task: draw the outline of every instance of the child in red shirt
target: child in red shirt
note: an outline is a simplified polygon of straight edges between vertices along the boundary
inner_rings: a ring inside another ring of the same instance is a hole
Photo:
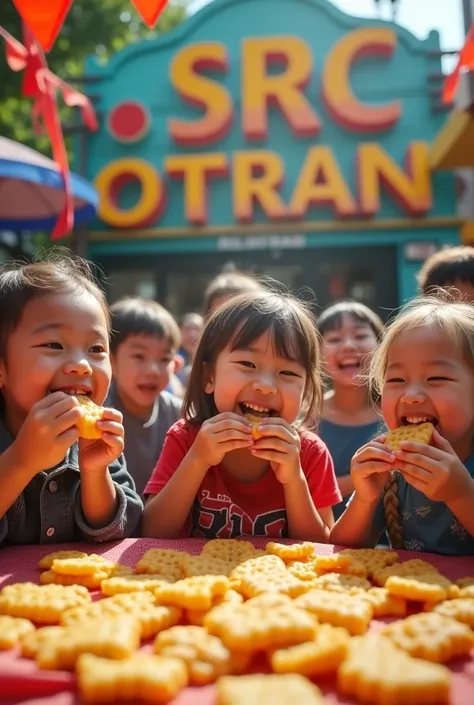
[[[184,537],[227,538],[248,535],[289,538],[326,542],[333,523],[332,507],[341,500],[331,458],[325,445],[316,435],[303,429],[303,424],[309,420],[313,423],[322,401],[319,342],[314,320],[304,305],[292,296],[264,291],[236,296],[214,312],[207,322],[197,349],[184,403],[184,419],[177,422],[168,432],[160,458],[145,491],[148,498],[143,518],[143,536],[166,538]],[[250,416],[259,418],[257,439],[253,438]]]

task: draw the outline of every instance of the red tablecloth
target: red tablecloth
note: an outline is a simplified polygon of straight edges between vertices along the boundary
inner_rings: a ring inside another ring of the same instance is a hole
[[[75,691],[75,679],[73,674],[62,672],[39,671],[33,662],[19,657],[18,652],[0,652],[0,699],[3,705],[80,705],[80,700]],[[168,541],[145,539],[129,539],[117,543],[91,547],[91,544],[68,544],[67,548],[100,553],[111,559],[133,567],[148,548],[172,548],[195,554],[199,553],[204,542],[200,540]],[[19,581],[29,581],[38,582],[38,572],[36,567],[41,557],[66,546],[50,546],[9,547],[0,551],[0,586]],[[474,705],[474,654],[471,658],[449,664],[454,673],[451,705]],[[452,580],[466,576],[474,576],[474,557],[466,556],[453,558],[400,551],[401,560],[417,557],[426,559]],[[173,701],[172,705],[215,705],[214,687],[188,688]],[[350,705],[354,702],[340,697],[335,693],[333,681],[317,682],[326,695],[326,705]],[[329,554],[338,549],[328,545],[317,545],[317,552]],[[266,539],[254,539],[254,545],[263,549]]]

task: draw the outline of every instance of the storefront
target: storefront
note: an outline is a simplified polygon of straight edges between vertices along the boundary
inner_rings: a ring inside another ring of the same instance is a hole
[[[110,297],[136,293],[157,297],[177,315],[200,307],[204,285],[227,263],[273,277],[310,297],[313,290],[319,306],[350,295],[387,311],[415,293],[415,274],[424,258],[443,244],[459,242],[452,175],[430,172],[429,148],[444,119],[431,108],[428,75],[440,70],[436,32],[422,42],[394,24],[350,18],[324,0],[216,0],[199,11],[174,33],[126,48],[105,67],[90,61],[87,72],[101,117],[101,130],[87,139],[87,176],[94,180],[100,195],[99,218],[89,232],[89,254],[103,266],[111,285]]]

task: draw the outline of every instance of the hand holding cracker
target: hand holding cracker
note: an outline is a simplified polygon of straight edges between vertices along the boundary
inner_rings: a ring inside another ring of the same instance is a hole
[[[122,422],[122,414],[115,409],[109,408],[103,408],[102,413],[102,418],[96,422],[97,427],[100,432],[100,437],[90,435],[86,438],[81,438],[79,442],[79,463],[81,472],[95,472],[106,469],[112,462],[118,458],[123,451],[124,445],[124,428]],[[86,418],[88,424],[91,421]]]
[[[417,440],[404,440],[399,450],[394,451],[396,458],[396,466],[408,483],[434,501],[442,501],[446,503],[469,494],[472,480],[467,470],[454,451],[448,441],[441,436],[437,430],[433,429],[431,439],[431,445]]]
[[[231,412],[224,412],[204,421],[195,440],[190,452],[210,467],[220,464],[225,454],[233,450],[249,447],[252,443],[251,424],[246,418]]]
[[[355,490],[358,496],[365,501],[370,502],[378,500],[389,477],[390,473],[393,469],[396,458],[393,452],[388,446],[384,444],[385,435],[378,437],[361,447],[354,455],[351,462],[351,476]]]
[[[267,417],[260,420],[258,431],[260,438],[254,442],[250,450],[254,456],[269,461],[278,480],[283,484],[288,484],[299,477],[301,472],[300,457],[300,437],[296,430],[283,419],[274,417]]]
[[[78,440],[79,432],[77,425],[83,415],[74,397],[59,391],[47,395],[31,408],[11,447],[11,452],[15,460],[15,464],[28,472],[33,476],[43,470],[53,467],[63,460],[68,449]]]

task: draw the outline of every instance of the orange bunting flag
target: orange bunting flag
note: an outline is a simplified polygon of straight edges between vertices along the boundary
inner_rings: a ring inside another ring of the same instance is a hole
[[[133,4],[149,28],[153,28],[162,12],[167,4],[167,0],[131,0]]]
[[[73,0],[12,0],[15,6],[22,19],[29,27],[38,42],[44,51],[48,52],[52,47],[72,4]]]
[[[443,101],[445,104],[449,104],[453,102],[455,97],[459,82],[462,69],[466,69],[469,71],[474,71],[474,25],[467,35],[465,43],[459,54],[458,61],[453,72],[446,78],[443,89]]]

